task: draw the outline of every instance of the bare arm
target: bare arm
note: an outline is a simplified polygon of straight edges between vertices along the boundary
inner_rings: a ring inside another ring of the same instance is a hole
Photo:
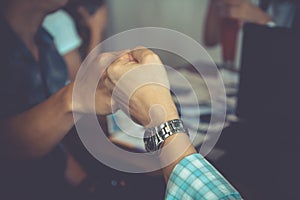
[[[270,20],[271,22],[271,18],[267,13],[257,6],[250,2],[245,0],[220,0],[219,7],[220,16],[238,20],[241,24],[247,22],[253,23],[261,25],[266,25]]]
[[[85,24],[88,28],[90,33],[89,38],[88,44],[85,53],[87,54],[93,50],[102,40],[103,36],[103,32],[106,26],[107,22],[107,20],[108,10],[106,5],[102,5],[104,6],[99,7],[97,11],[94,14],[90,15],[87,10],[83,7],[79,5],[78,11],[79,13],[82,17]]]
[[[75,49],[70,52],[69,52],[63,56],[65,61],[67,65],[70,81],[74,81],[78,70],[82,62],[82,60],[78,49]]]
[[[31,109],[11,117],[8,119],[3,119],[0,124],[1,132],[0,138],[1,157],[9,159],[20,159],[33,158],[45,155],[47,153],[62,139],[74,123],[68,100],[67,93],[68,87],[65,87],[47,100]]]
[[[0,137],[0,157],[7,159],[28,159],[40,157],[46,154],[54,148],[68,132],[74,124],[73,116],[72,112],[85,113],[92,113],[91,107],[94,106],[86,104],[86,97],[89,96],[95,98],[95,102],[96,114],[101,115],[105,115],[111,112],[112,105],[111,95],[101,83],[102,78],[96,91],[91,91],[90,76],[99,76],[94,73],[95,68],[104,65],[103,63],[110,59],[113,59],[118,55],[106,53],[101,55],[97,58],[95,58],[95,65],[89,66],[90,71],[78,82],[79,88],[75,88],[79,90],[81,99],[74,101],[73,99],[73,91],[74,83],[69,84],[43,102],[33,108],[0,121],[0,128],[1,132]],[[92,96],[90,92],[96,93]]]
[[[271,17],[257,6],[245,0],[211,0],[209,6],[205,24],[204,35],[204,41],[205,45],[210,46],[214,46],[220,42],[220,38],[221,30],[220,30],[222,18],[228,18],[237,20],[241,25],[246,22],[255,23],[255,24],[266,25],[270,20],[271,22]]]

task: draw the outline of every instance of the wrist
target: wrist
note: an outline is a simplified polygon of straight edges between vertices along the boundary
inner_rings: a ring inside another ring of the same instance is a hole
[[[157,98],[157,90],[154,94],[150,92],[145,92],[144,89],[147,91],[152,91],[152,86],[144,86],[144,88],[137,91],[130,100],[130,105],[129,103],[130,110],[130,114],[135,117],[136,120],[146,128],[153,127],[157,126],[168,121],[179,118],[178,112],[168,89],[158,91],[162,94]]]
[[[179,119],[179,116],[176,108],[175,105],[170,104],[166,105],[157,104],[152,107],[149,112],[150,116],[150,123],[146,123],[148,124],[144,126],[147,127],[152,127],[157,126],[168,121],[174,120],[175,119]]]
[[[69,113],[73,112],[72,97],[74,83],[71,83],[69,84],[62,89],[62,101],[65,109],[67,113]]]
[[[144,111],[149,113],[144,114],[148,116],[147,118],[146,118],[142,116],[140,118],[140,123],[146,128],[154,127],[164,123],[171,120],[175,119],[179,119],[179,116],[176,108],[172,101],[168,104],[160,104],[162,103],[157,104],[153,103],[151,107],[150,106],[148,110]]]
[[[192,144],[188,135],[186,134],[180,133],[178,134],[172,135],[166,139],[164,143],[163,142],[162,147],[167,147],[168,145],[168,150],[172,152],[174,152],[171,150],[179,149],[179,153],[180,157],[184,157],[186,156],[197,152]],[[180,148],[181,147],[183,148]]]
[[[84,110],[81,108],[83,107],[79,105],[78,101],[73,101],[73,93],[74,83],[72,82],[66,86],[62,89],[62,98],[63,108],[61,108],[65,110],[65,113],[73,115],[73,112],[77,112],[80,113],[80,110]],[[77,115],[76,120],[74,117],[74,124],[80,117],[81,119],[81,116]]]

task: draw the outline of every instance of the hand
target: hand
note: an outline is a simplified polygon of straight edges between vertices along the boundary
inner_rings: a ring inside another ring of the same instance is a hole
[[[81,68],[73,84],[73,99],[72,108],[73,112],[77,112],[81,113],[90,114],[96,112],[97,115],[106,115],[111,113],[113,108],[114,102],[111,97],[111,91],[105,86],[104,82],[107,78],[107,74],[106,69],[109,65],[121,56],[125,60],[128,50],[124,51],[105,53],[99,55],[95,57],[91,56],[87,58],[94,59],[90,61],[84,61],[89,64],[84,65],[82,69]],[[95,101],[95,111],[93,107],[92,101]],[[94,86],[96,82],[98,85]],[[100,75],[100,80],[98,79]]]
[[[147,127],[155,126],[172,119],[178,118],[178,114],[170,93],[168,78],[164,67],[159,57],[150,50],[143,47],[133,50],[129,55],[120,58],[110,65],[107,71],[107,79],[105,80],[105,84],[113,93],[113,97],[119,107],[127,113],[126,106],[129,106],[129,113],[138,122]]]
[[[101,35],[101,34],[106,27],[107,23],[108,13],[107,7],[108,6],[104,5],[100,7],[99,7],[97,11],[94,14],[90,15],[86,9],[82,6],[79,6],[78,8],[78,12],[82,17],[83,21],[85,25],[90,30],[91,34],[97,35]]]
[[[219,0],[217,3],[220,16],[222,17],[235,19],[237,20],[241,23],[247,22],[259,24],[264,25],[271,21],[271,17],[257,6],[245,0]]]

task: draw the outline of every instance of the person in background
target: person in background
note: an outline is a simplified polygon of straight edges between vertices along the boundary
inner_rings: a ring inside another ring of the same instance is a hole
[[[105,2],[102,0],[87,0],[83,1],[75,0],[70,0],[68,4],[61,9],[48,15],[43,22],[43,26],[52,36],[59,53],[63,58],[68,67],[69,77],[70,81],[74,81],[78,70],[83,60],[91,50],[102,41],[104,31],[106,26],[107,16],[107,8]],[[92,194],[94,197],[110,194],[114,194],[128,198],[134,193],[130,189],[132,184],[135,184],[135,177],[127,176],[100,163],[92,156],[89,153],[83,145],[79,137],[75,128],[72,128],[67,136],[64,138],[63,143],[67,150],[68,149],[80,164],[87,174],[85,179],[80,183],[79,187],[82,191],[85,188],[94,188]],[[106,116],[98,116],[98,120],[101,126],[106,133],[109,132],[103,127],[107,127]],[[160,185],[164,185],[162,179],[159,179]],[[163,189],[160,189],[159,195],[163,193]],[[118,195],[116,191],[120,191]],[[145,177],[140,176],[141,179]]]
[[[299,175],[295,169],[299,165],[298,159],[291,158],[296,150],[290,150],[289,147],[293,148],[293,142],[286,142],[279,151],[278,144],[274,145],[265,138],[278,142],[283,140],[279,136],[287,137],[290,132],[293,136],[298,135],[284,124],[292,124],[289,117],[277,124],[270,115],[274,114],[270,112],[266,115],[261,114],[261,110],[257,108],[257,117],[264,116],[263,123],[259,124],[249,120],[244,120],[242,125],[233,123],[230,129],[224,129],[223,133],[218,142],[217,146],[227,153],[214,163],[226,175],[235,183],[238,189],[249,199],[294,199],[298,195],[295,189],[295,183],[298,179]],[[239,21],[240,28],[247,23],[255,24],[247,28],[260,28],[265,31],[264,38],[271,38],[282,43],[290,44],[289,34],[278,34],[278,32],[283,32],[294,33],[300,29],[299,22],[300,22],[299,13],[299,1],[289,0],[264,0],[256,1],[234,0],[211,0],[205,26],[205,43],[209,46],[213,46],[219,43],[221,38],[220,31],[220,22],[222,18],[227,18]],[[265,67],[261,70],[267,72],[276,77],[274,67],[285,73],[284,81],[294,78],[290,74],[294,71],[288,66],[291,62],[284,62],[290,53],[294,48],[286,45],[277,49],[276,42],[272,44],[263,41],[262,38],[256,38],[258,42],[255,48],[267,49],[259,60],[265,63],[263,57],[275,63],[287,63],[278,68],[271,64],[270,65],[262,64],[258,67]],[[269,88],[273,89],[279,86],[287,91],[292,91],[287,84],[283,84],[268,80],[268,82],[275,85]],[[267,77],[261,75],[260,71],[257,71],[257,77],[252,74],[253,84],[259,79],[267,80]],[[244,52],[255,52],[256,49],[250,45],[246,46],[240,42],[239,45],[243,45]],[[253,98],[263,99],[264,97],[254,95]],[[284,167],[281,166],[277,167],[277,163],[283,163]],[[293,37],[293,40],[297,45],[299,41]],[[285,97],[295,99],[293,95]],[[289,104],[296,108],[298,104]],[[278,91],[277,96],[286,96],[279,93]],[[279,111],[275,116],[279,119]],[[282,130],[278,127],[284,127],[281,132],[276,130]],[[292,113],[289,109],[284,109],[288,112]],[[248,62],[247,67],[252,68]],[[257,83],[255,87],[260,87]],[[277,110],[276,105],[273,110]],[[267,137],[270,132],[271,137]],[[252,170],[250,174],[246,172]],[[257,69],[256,65],[253,69]]]
[[[297,5],[296,1],[290,0],[255,0],[251,1],[243,0],[211,0],[209,6],[208,10],[205,24],[204,37],[204,41],[205,45],[210,46],[214,46],[220,43],[220,36],[221,18],[228,18],[237,20],[241,26],[245,23],[252,23],[274,27],[285,27],[290,28],[295,26],[294,21]]]
[[[49,32],[54,39],[55,46],[56,46],[59,53],[64,59],[68,67],[68,71],[70,80],[74,80],[77,72],[82,62],[82,60],[80,56],[79,49],[82,44],[82,40],[78,34],[76,28],[75,24],[71,16],[67,12],[62,9],[48,15],[45,19],[43,23],[43,27]]]
[[[87,114],[89,109],[83,107],[72,110],[72,83],[68,84],[69,80],[67,67],[63,59],[59,54],[50,35],[41,26],[46,15],[64,6],[68,1],[48,0],[0,0],[1,13],[0,22],[1,36],[0,41],[1,45],[0,50],[1,67],[0,78],[1,85],[0,90],[1,97],[0,104],[0,138],[1,178],[0,182],[1,188],[0,199],[71,199],[81,198],[81,193],[76,189],[86,177],[86,173],[81,167],[70,155],[61,141],[73,126],[74,122],[72,112],[76,110]],[[110,113],[110,96],[103,87],[98,92],[101,104],[97,114],[105,114]]]
[[[91,1],[93,0],[85,1],[71,0],[65,7],[65,9],[61,9],[51,14],[46,17],[43,23],[43,27],[54,37],[54,41],[57,48],[59,52],[63,57],[65,61],[68,66],[70,80],[74,80],[77,72],[83,60],[87,55],[91,51],[102,41],[103,37],[103,33],[105,29],[107,21],[107,8],[103,0]]]
[[[283,27],[297,29],[298,25],[296,23],[296,11],[298,6],[298,1],[290,0],[217,0],[212,0],[209,4],[206,20],[204,27],[204,44],[208,47],[212,47],[221,44],[222,52],[222,66],[235,69],[240,69],[242,42],[243,34],[242,29],[244,23],[252,23],[263,26],[274,27]]]
[[[82,58],[85,58],[88,54],[90,52],[102,41],[104,37],[104,33],[107,25],[108,19],[108,8],[105,0],[71,0],[64,9],[73,17],[78,32],[83,41],[81,48],[80,46],[80,51]]]

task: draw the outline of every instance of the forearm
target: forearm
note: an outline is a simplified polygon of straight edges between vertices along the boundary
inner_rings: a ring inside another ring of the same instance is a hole
[[[70,80],[73,81],[75,80],[77,72],[79,69],[81,65],[82,61],[81,56],[78,49],[74,49],[74,50],[64,55],[64,59],[67,65],[69,76]]]
[[[1,122],[1,133],[0,145],[2,157],[9,159],[23,159],[39,157],[46,154],[54,147],[58,144],[74,124],[71,109],[71,89],[70,85],[62,89],[45,101],[29,110],[6,119]]]
[[[101,30],[94,30],[92,29],[90,33],[90,38],[89,43],[87,48],[87,52],[85,53],[89,54],[102,40],[102,34]]]

